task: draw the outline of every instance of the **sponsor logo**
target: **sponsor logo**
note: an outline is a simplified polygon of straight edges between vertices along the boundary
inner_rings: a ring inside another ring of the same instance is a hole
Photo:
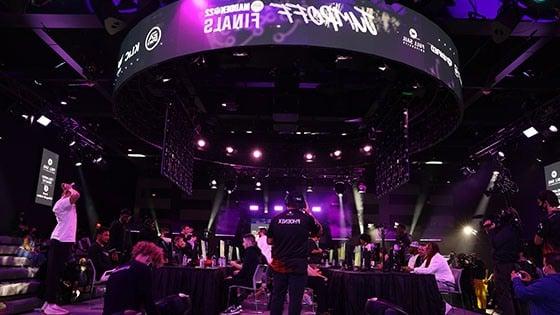
[[[140,49],[140,42],[136,42],[131,48],[121,55],[117,65],[117,78],[122,73],[122,69],[123,65],[127,63],[130,59],[138,53]]]
[[[301,219],[279,219],[278,222],[278,224],[290,225],[301,224]]]
[[[264,8],[264,3],[260,0],[249,3],[238,3],[224,6],[205,9],[204,32],[205,34],[222,32],[226,31],[256,28],[256,29],[260,28],[260,13]]]
[[[402,42],[405,45],[415,50],[425,53],[425,45],[418,36],[418,32],[414,28],[410,28],[408,34],[410,36],[403,35]]]
[[[145,46],[146,50],[150,51],[156,48],[159,43],[160,43],[162,32],[159,26],[154,26],[148,33],[145,40]]]
[[[557,171],[555,170],[554,169],[551,173],[551,177],[554,178],[556,178],[558,175]]]

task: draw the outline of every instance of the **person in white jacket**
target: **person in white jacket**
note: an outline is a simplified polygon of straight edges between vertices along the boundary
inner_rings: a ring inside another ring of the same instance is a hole
[[[423,274],[434,274],[440,288],[446,288],[455,284],[455,280],[452,272],[446,259],[440,254],[440,250],[438,245],[433,242],[427,244],[425,249],[426,253],[426,257],[424,263],[419,267],[413,269],[414,273]]]

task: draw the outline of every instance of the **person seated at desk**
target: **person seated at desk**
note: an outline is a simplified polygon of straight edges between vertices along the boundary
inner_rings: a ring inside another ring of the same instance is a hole
[[[163,250],[151,242],[141,241],[136,244],[132,250],[132,260],[124,265],[120,266],[111,274],[107,283],[104,301],[103,315],[108,315],[121,314],[126,311],[135,311],[139,312],[144,310],[147,315],[156,315],[158,314],[152,294],[152,271],[150,266],[157,268],[163,264]]]
[[[419,267],[413,269],[412,272],[419,274],[434,274],[437,282],[440,289],[447,289],[451,286],[455,286],[455,280],[452,272],[446,259],[440,254],[440,250],[438,245],[433,242],[429,242],[425,247],[425,251],[426,255],[425,262]]]
[[[255,236],[252,234],[245,234],[243,238],[244,256],[243,254],[242,264],[231,260],[230,265],[234,268],[233,277],[226,278],[226,286],[228,287],[228,291],[230,306],[226,309],[225,314],[237,314],[241,313],[241,302],[246,297],[249,292],[246,290],[242,290],[242,295],[238,298],[236,291],[230,293],[229,286],[238,285],[249,287],[253,287],[253,276],[258,265],[266,262],[266,260],[257,246]]]
[[[320,237],[316,235],[310,236],[308,248],[309,246],[309,256],[308,258],[309,264],[316,265],[320,265],[323,257],[323,251],[320,247],[319,245],[319,241]]]
[[[406,271],[410,271],[414,269],[421,266],[424,260],[423,261],[423,256],[419,251],[420,245],[417,241],[413,241],[410,245],[408,249],[409,254],[410,256],[408,260],[407,268],[403,268],[405,272]]]
[[[88,257],[92,262],[95,268],[96,274],[96,280],[99,280],[105,271],[110,270],[116,267],[118,261],[118,257],[115,251],[110,251],[108,248],[110,237],[110,231],[106,228],[102,227],[97,230],[95,243],[90,246],[88,250]]]

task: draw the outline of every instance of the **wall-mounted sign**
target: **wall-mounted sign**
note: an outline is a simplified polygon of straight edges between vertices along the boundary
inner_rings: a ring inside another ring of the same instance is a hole
[[[388,5],[383,1],[361,1],[347,0],[329,1],[325,0],[273,1],[265,3],[260,0],[250,1],[228,0],[183,0],[165,6],[139,22],[127,35],[121,47],[115,81],[115,92],[128,79],[140,71],[174,58],[218,49],[248,46],[278,45],[323,47],[358,52],[378,56],[399,62],[420,70],[440,80],[461,100],[461,80],[458,53],[451,39],[439,27],[422,15],[398,4]]]
[[[549,190],[553,191],[559,198],[560,196],[560,161],[555,163],[545,166],[545,171],[546,189]]]
[[[48,206],[52,206],[53,199],[55,186],[57,169],[58,165],[59,155],[46,149],[43,149],[38,181],[36,192],[35,201],[36,203]]]

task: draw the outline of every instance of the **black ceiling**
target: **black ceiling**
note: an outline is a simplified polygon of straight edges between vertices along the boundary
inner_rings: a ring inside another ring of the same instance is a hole
[[[158,162],[160,152],[133,135],[114,118],[111,87],[122,34],[111,36],[99,25],[95,28],[80,28],[79,23],[70,29],[59,28],[41,29],[83,69],[82,74],[75,70],[46,44],[33,27],[25,27],[16,14],[5,11],[0,18],[0,36],[5,44],[0,51],[0,98],[1,114],[15,113],[14,118],[23,111],[38,111],[47,106],[77,120],[97,137],[104,148],[104,154],[125,157],[129,149],[153,157],[142,163],[152,169]],[[439,159],[453,163],[461,163],[481,146],[484,140],[508,124],[515,122],[560,93],[560,40],[556,37],[542,37],[538,31],[534,37],[513,36],[500,44],[494,43],[488,31],[490,21],[456,20],[448,16],[437,16],[436,20],[451,36],[459,50],[466,108],[461,125],[449,138],[432,148],[415,156],[413,160]],[[224,119],[227,123],[219,126],[221,132],[255,130],[250,138],[256,141],[271,136],[272,122],[261,117],[272,114],[261,110],[263,102],[269,101],[264,92],[262,98],[237,95],[234,101],[241,107],[236,114],[219,110],[220,103],[229,100],[228,90],[206,85],[205,73],[200,73],[200,79],[193,86],[205,90],[200,99],[212,115],[230,116],[241,115],[244,119]],[[333,129],[332,117],[359,118],[368,108],[360,105],[370,101],[365,93],[359,101],[348,97],[330,99],[326,93],[324,99],[298,105],[301,116],[313,116],[313,123],[319,131]],[[82,6],[55,8],[47,6],[41,7],[29,6],[25,15],[56,12],[67,15],[88,13]],[[25,104],[20,96],[29,91],[45,99],[43,104]],[[360,89],[364,82],[371,83],[374,77],[367,80],[355,80],[352,88]],[[303,135],[312,144],[320,135]],[[525,60],[516,67],[511,67],[513,62],[525,55]],[[16,93],[10,84],[16,84],[22,89]],[[322,79],[310,77],[308,81],[312,82]],[[336,132],[345,132],[338,124]],[[91,19],[91,14],[85,14],[84,19]],[[372,94],[380,92],[370,88]],[[495,79],[500,74],[504,74],[503,78]],[[228,60],[215,60],[222,63]]]

